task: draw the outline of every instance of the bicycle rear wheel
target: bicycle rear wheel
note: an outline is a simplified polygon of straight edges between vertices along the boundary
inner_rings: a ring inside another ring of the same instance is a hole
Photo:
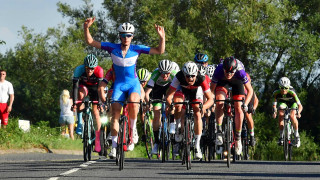
[[[146,152],[149,160],[150,158],[151,160],[152,156],[151,151],[152,151],[154,143],[154,137],[153,133],[152,126],[150,123],[149,119],[149,115],[147,113],[144,117],[144,127],[145,143]]]

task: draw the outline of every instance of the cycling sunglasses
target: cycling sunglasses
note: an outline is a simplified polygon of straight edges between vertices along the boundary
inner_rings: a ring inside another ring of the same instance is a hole
[[[125,38],[129,38],[133,36],[133,34],[120,34],[120,37]]]
[[[284,87],[280,87],[281,90],[289,90],[289,88]]]
[[[92,70],[92,71],[96,68],[93,68],[85,67],[86,70]]]
[[[186,75],[187,78],[191,78],[189,77],[195,78],[195,75]]]

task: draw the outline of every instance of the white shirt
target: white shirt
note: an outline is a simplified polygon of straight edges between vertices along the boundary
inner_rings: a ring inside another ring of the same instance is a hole
[[[0,103],[7,103],[10,94],[14,94],[13,86],[12,85],[9,81],[5,80],[4,82],[0,82]]]
[[[72,103],[70,99],[68,99],[67,104],[64,104],[61,98],[60,99],[60,105],[61,111],[60,116],[73,116],[73,111],[71,111],[71,109]]]

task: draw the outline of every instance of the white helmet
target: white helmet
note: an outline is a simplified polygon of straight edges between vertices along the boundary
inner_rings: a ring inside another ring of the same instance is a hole
[[[279,84],[280,87],[290,88],[291,87],[290,84],[290,80],[286,77],[282,77],[281,79],[280,77]]]
[[[132,33],[133,34],[135,29],[133,25],[131,23],[125,22],[127,23],[124,23],[118,27],[119,34],[120,33]]]
[[[206,71],[206,73],[209,77],[211,79],[213,75],[216,68],[215,65],[208,65]]]
[[[172,62],[170,60],[164,59],[165,60],[161,60],[158,65],[159,71],[162,73],[171,73],[172,67]]]
[[[180,69],[179,65],[175,62],[172,61],[172,70],[176,70],[174,71],[179,72],[180,70]]]
[[[201,65],[202,66],[198,66],[199,72],[201,76],[205,76],[206,74],[206,67],[205,67]]]
[[[197,75],[198,71],[198,67],[197,64],[191,61],[190,61],[186,63],[185,63],[183,67],[183,71],[185,75]]]

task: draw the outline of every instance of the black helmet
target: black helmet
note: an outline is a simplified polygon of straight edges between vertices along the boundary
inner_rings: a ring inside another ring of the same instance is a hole
[[[232,72],[232,73],[236,71],[237,67],[237,61],[232,55],[231,57],[225,58],[223,62],[223,69],[227,72]]]

